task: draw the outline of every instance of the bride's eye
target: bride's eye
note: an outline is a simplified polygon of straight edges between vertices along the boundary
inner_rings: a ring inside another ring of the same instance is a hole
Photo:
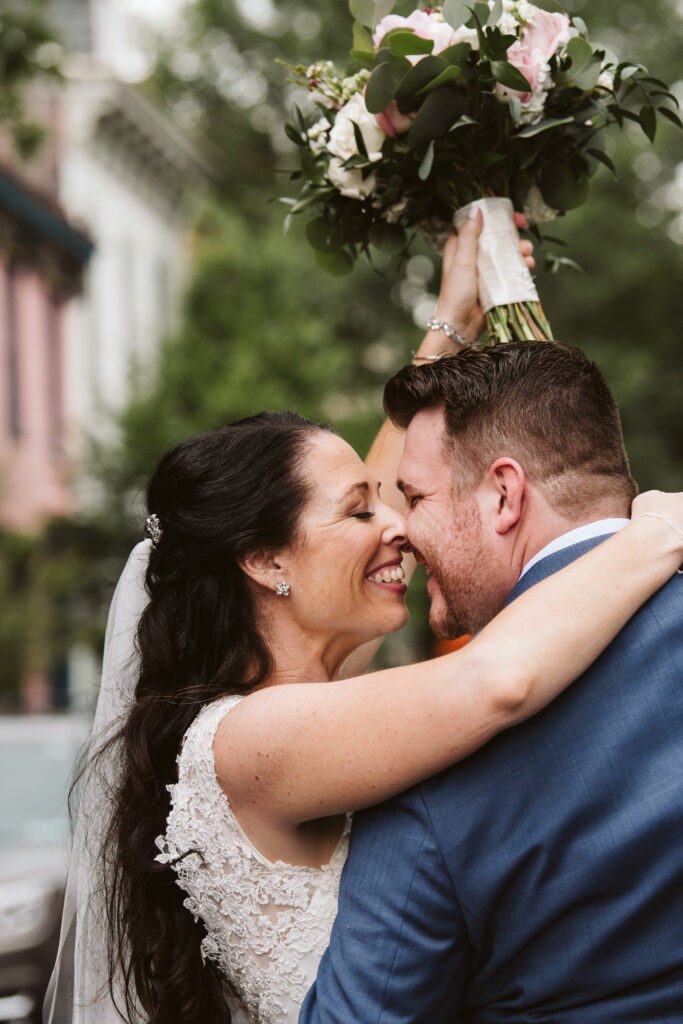
[[[367,511],[365,512],[361,512],[352,514],[352,518],[363,519],[369,519],[375,516],[374,512]]]

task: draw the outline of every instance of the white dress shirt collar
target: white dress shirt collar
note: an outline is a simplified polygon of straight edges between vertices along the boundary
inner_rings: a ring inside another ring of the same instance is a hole
[[[616,532],[624,528],[631,520],[624,518],[608,518],[593,522],[572,530],[554,539],[533,556],[524,566],[520,578],[521,579],[530,568],[541,560],[565,548],[586,540]]]

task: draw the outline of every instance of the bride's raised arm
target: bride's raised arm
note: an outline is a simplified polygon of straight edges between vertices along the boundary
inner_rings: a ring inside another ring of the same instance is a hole
[[[482,227],[481,212],[474,206],[471,218],[461,229],[458,236],[452,234],[444,250],[440,293],[434,316],[435,321],[445,324],[462,337],[462,342],[455,340],[451,332],[445,333],[443,329],[428,330],[413,358],[416,364],[425,363],[444,353],[454,354],[477,341],[484,327],[484,314],[479,301],[476,265],[478,240]],[[375,477],[382,482],[382,499],[398,511],[403,510],[404,497],[396,486],[396,470],[403,448],[404,432],[386,420],[379,432],[365,461]],[[530,241],[520,241],[520,250],[530,270],[534,266],[533,247]],[[514,214],[517,227],[524,227],[527,219],[521,214]]]
[[[440,293],[434,316],[436,322],[448,324],[448,333],[441,329],[428,330],[412,359],[417,364],[426,363],[445,353],[454,354],[477,341],[484,327],[484,315],[478,297],[477,262],[478,238],[482,228],[482,218],[478,208],[473,207],[471,217],[457,235],[452,235],[444,249]],[[405,432],[386,419],[372,445],[365,461],[372,474],[382,483],[382,499],[400,513],[406,500],[396,486],[397,468],[403,449]],[[367,668],[382,642],[381,637],[360,647],[349,656],[341,674],[346,678],[361,673]],[[533,247],[530,241],[520,241],[520,251],[530,269],[534,267]],[[407,553],[403,562],[406,583],[410,580],[415,568],[415,560]],[[519,228],[526,226],[524,214],[515,214],[515,222]],[[453,331],[461,337],[461,343],[453,338]]]
[[[384,671],[335,683],[280,685],[258,691],[245,698],[221,723],[214,747],[217,774],[238,814],[242,808],[284,831],[303,822],[380,802],[468,755],[497,733],[532,715],[553,699],[592,662],[642,604],[679,568],[683,553],[683,496],[651,492],[636,499],[632,523],[585,555],[517,598],[462,650],[428,662]],[[659,517],[674,521],[676,529]]]

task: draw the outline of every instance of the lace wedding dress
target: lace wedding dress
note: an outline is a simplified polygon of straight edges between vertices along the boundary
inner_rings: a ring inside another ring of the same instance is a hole
[[[212,745],[220,720],[243,698],[231,695],[204,707],[187,732],[178,761],[178,782],[170,787],[171,805],[165,834],[157,838],[158,862],[170,864],[178,875],[177,884],[188,894],[183,905],[205,925],[207,934],[202,943],[203,955],[213,961],[228,981],[226,998],[236,1024],[295,1024],[306,992],[314,980],[321,957],[327,945],[336,911],[340,873],[347,854],[351,819],[348,815],[342,837],[328,864],[318,868],[268,861],[243,833],[216,778]]]

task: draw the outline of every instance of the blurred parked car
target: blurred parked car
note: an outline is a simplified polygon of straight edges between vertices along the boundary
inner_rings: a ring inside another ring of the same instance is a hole
[[[40,1021],[43,997],[57,950],[70,836],[67,803],[69,785],[77,754],[87,735],[88,724],[84,719],[62,716],[0,717],[0,1021]]]

